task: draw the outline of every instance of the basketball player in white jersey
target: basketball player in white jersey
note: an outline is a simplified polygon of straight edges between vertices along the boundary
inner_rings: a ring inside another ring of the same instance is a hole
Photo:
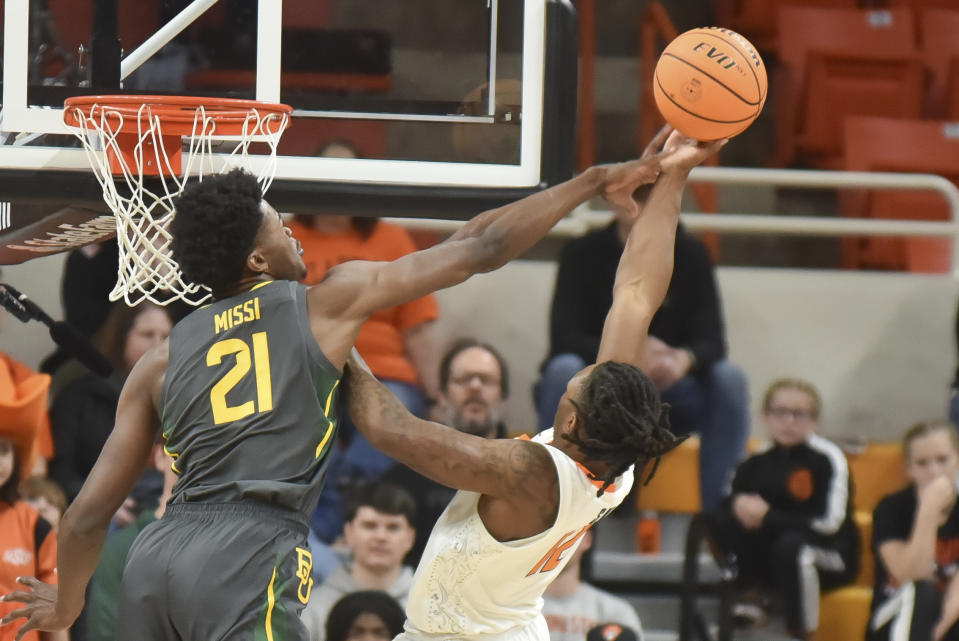
[[[418,419],[368,373],[357,359],[351,358],[346,376],[350,415],[372,444],[425,476],[460,490],[434,527],[411,587],[404,637],[411,641],[462,639],[481,641],[548,641],[549,633],[541,612],[543,591],[568,562],[585,531],[619,505],[632,487],[634,465],[656,460],[680,442],[668,429],[667,406],[661,403],[655,387],[640,370],[649,323],[664,298],[672,272],[674,240],[682,195],[688,172],[724,144],[702,144],[663,130],[649,146],[648,155],[664,144],[660,175],[642,208],[633,200],[633,212],[637,216],[618,267],[612,306],[606,320],[597,362],[573,377],[558,409],[553,428],[532,439],[484,439]]]

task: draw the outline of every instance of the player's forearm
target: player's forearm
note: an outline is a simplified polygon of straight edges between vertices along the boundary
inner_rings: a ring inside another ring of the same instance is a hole
[[[676,171],[662,174],[655,184],[638,220],[633,224],[616,275],[613,295],[626,292],[630,295],[644,300],[655,309],[659,307],[665,296],[673,270],[675,239],[683,191],[686,183],[687,172]]]
[[[108,531],[109,521],[93,523],[87,522],[81,512],[82,506],[75,504],[63,515],[58,532],[58,563],[57,567],[58,585],[57,611],[73,620],[78,616],[84,605],[86,587],[97,565],[102,547]]]
[[[483,212],[472,219],[452,236],[451,240],[475,237],[483,251],[483,271],[496,269],[529,249],[544,236],[556,223],[567,215],[578,205],[599,194],[604,184],[606,170],[601,167],[592,167],[573,178],[560,184],[499,208]]]

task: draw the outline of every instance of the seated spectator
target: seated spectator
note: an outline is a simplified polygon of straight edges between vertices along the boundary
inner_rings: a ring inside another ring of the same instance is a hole
[[[152,347],[165,339],[173,326],[168,309],[149,303],[144,303],[132,308],[121,302],[113,307],[107,320],[97,337],[97,345],[113,366],[114,374],[107,380],[87,372],[65,387],[55,398],[50,410],[55,450],[55,455],[49,466],[49,476],[61,486],[71,502],[77,495],[113,428],[119,394],[124,381],[136,362]],[[125,525],[131,522],[138,511],[132,501],[127,503],[118,515],[118,525]],[[158,486],[152,498],[159,494]]]
[[[464,432],[487,438],[503,438],[507,432],[502,422],[509,383],[507,366],[501,355],[493,347],[470,338],[458,340],[449,348],[440,361],[439,374],[440,388],[435,416],[438,421]],[[407,489],[416,501],[416,539],[407,561],[415,568],[418,563],[434,525],[454,495],[455,490],[424,477],[403,464],[397,464],[382,476],[380,480]]]
[[[158,507],[142,510],[130,526],[113,532],[108,537],[103,547],[98,564],[88,587],[85,608],[86,640],[91,641],[115,641],[117,616],[121,592],[121,581],[128,553],[139,533],[149,525],[162,517],[178,475],[173,470],[173,460],[164,450],[162,444],[156,444],[152,452],[152,466],[161,473],[164,481]]]
[[[760,451],[744,461],[736,471],[731,490],[714,522],[713,534],[724,554],[733,554],[741,587],[761,586],[772,591],[782,600],[787,629],[796,639],[809,639],[818,626],[818,604],[821,589],[832,589],[851,582],[858,571],[859,533],[852,516],[852,488],[846,457],[838,446],[817,434],[821,409],[820,395],[810,383],[798,379],[781,379],[771,383],[764,396],[762,410],[764,424],[770,440]]]
[[[67,506],[66,497],[61,488],[53,481],[45,477],[31,476],[22,483],[19,490],[23,500],[32,507],[45,519],[50,523],[54,530],[58,529],[59,522]]]
[[[0,593],[6,594],[25,587],[17,582],[18,577],[34,577],[46,583],[56,584],[57,541],[52,526],[19,497],[18,486],[26,476],[33,454],[38,426],[37,413],[20,414],[3,412],[0,422]],[[32,630],[22,637],[22,641],[67,641],[67,632],[41,633]],[[20,619],[0,628],[0,641],[12,641],[25,620]],[[0,603],[0,616],[4,616],[23,605],[11,601]],[[42,411],[42,405],[34,408]]]
[[[437,354],[433,336],[433,326],[439,315],[435,297],[431,294],[414,301],[374,313],[361,328],[354,345],[375,375],[417,416],[424,417],[427,411],[427,399],[435,399],[437,394],[436,367]],[[321,282],[330,269],[344,262],[354,260],[391,261],[415,251],[413,240],[403,228],[377,219],[326,214],[313,216],[298,216],[288,225],[302,245],[307,272],[303,282],[309,285]],[[311,527],[321,541],[332,544],[342,531],[342,492],[348,490],[350,484],[376,478],[396,463],[393,459],[373,448],[351,423],[347,414],[343,411],[326,481]],[[357,158],[357,152],[348,142],[330,142],[319,153],[322,157]]]
[[[676,234],[675,267],[664,302],[651,321],[643,368],[671,406],[670,423],[675,434],[697,432],[700,436],[700,482],[702,506],[707,513],[718,507],[733,470],[744,454],[749,427],[747,382],[741,370],[726,359],[725,333],[714,266],[704,245],[680,224]],[[561,253],[551,310],[549,355],[535,392],[540,429],[551,427],[561,397],[571,377],[596,358],[606,316],[611,303],[616,268],[634,219],[627,211],[615,211],[615,220],[607,227],[570,241]],[[636,197],[641,207],[650,190],[641,186]]]
[[[347,516],[344,531],[345,542],[352,556],[348,564],[332,573],[324,583],[314,588],[301,617],[309,631],[311,641],[324,641],[325,623],[333,604],[346,594],[360,590],[382,590],[398,601],[405,608],[413,575],[412,569],[402,563],[412,546],[415,533],[411,524],[415,521],[415,505],[407,490],[383,483],[372,483],[356,491]]]
[[[908,487],[885,497],[874,511],[872,544],[875,557],[875,582],[871,617],[867,635],[868,641],[884,641],[897,639],[947,641],[959,641],[959,505],[956,501],[956,484],[959,473],[959,446],[954,426],[944,420],[917,423],[907,431],[902,442],[907,474],[912,482]]]
[[[327,641],[390,641],[403,632],[405,617],[403,609],[395,599],[383,591],[371,590],[351,593],[339,599],[331,609],[325,625]]]
[[[612,624],[628,629],[641,636],[642,629],[636,610],[625,600],[601,590],[581,580],[581,566],[583,554],[593,545],[593,531],[588,530],[568,563],[545,591],[543,612],[549,631],[550,641],[582,641],[592,629],[601,624]]]

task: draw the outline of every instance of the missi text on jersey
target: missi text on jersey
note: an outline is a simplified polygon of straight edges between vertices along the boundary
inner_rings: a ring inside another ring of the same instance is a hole
[[[260,309],[259,298],[256,297],[241,304],[225,310],[214,316],[214,328],[216,335],[224,330],[231,329],[236,326],[251,321],[260,319]]]

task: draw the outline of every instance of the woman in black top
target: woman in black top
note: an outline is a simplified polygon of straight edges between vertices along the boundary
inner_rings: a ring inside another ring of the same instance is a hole
[[[907,473],[912,482],[906,489],[886,496],[874,512],[872,545],[876,561],[876,576],[868,641],[959,641],[959,582],[956,578],[959,567],[959,508],[956,504],[956,484],[959,473],[959,455],[955,428],[944,420],[920,422],[908,430],[904,438],[904,454]]]

